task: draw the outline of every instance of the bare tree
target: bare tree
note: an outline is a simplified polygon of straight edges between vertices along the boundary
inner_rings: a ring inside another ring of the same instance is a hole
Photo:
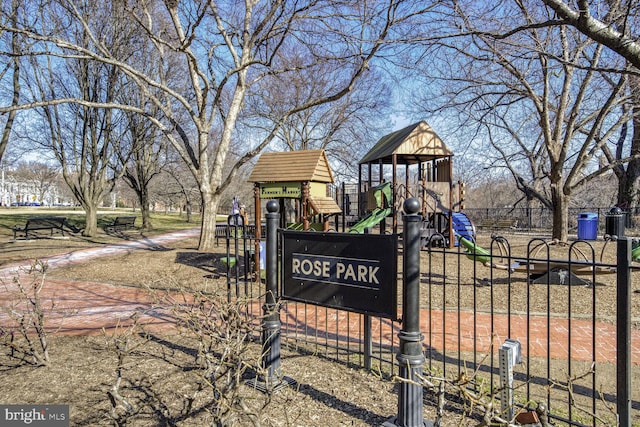
[[[104,197],[112,188],[119,176],[115,174],[115,148],[124,135],[123,115],[119,110],[111,108],[97,108],[95,104],[111,105],[116,101],[122,88],[122,73],[116,65],[93,61],[87,58],[71,56],[58,61],[59,50],[47,50],[47,56],[31,56],[29,84],[32,100],[36,104],[43,120],[44,128],[34,129],[32,140],[53,152],[61,167],[63,178],[86,213],[84,236],[94,236],[97,231],[97,209]],[[95,27],[99,27],[101,36],[108,40],[114,53],[126,57],[136,47],[130,45],[131,40],[130,33],[114,9],[105,8],[96,13],[95,8],[88,4],[82,9],[73,9]],[[79,45],[87,48],[92,45],[91,34],[77,21],[75,25],[64,29],[65,35]],[[60,98],[74,98],[80,102],[60,104],[48,101]],[[48,17],[57,21],[64,18],[58,15]]]
[[[637,30],[640,23],[640,5],[633,1],[625,0],[604,0],[597,2],[589,2],[581,0],[577,2],[578,9],[574,10],[569,4],[558,0],[544,0],[545,4],[555,11],[561,22],[551,21],[553,25],[571,25],[591,39],[607,47],[627,60],[634,68],[620,70],[620,72],[628,72],[629,98],[628,105],[622,108],[632,110],[631,118],[632,130],[629,136],[629,126],[625,123],[622,127],[617,142],[612,149],[607,145],[603,145],[603,153],[608,162],[614,165],[613,170],[618,179],[617,205],[629,209],[635,208],[638,203],[638,179],[640,175],[640,99],[640,78],[638,71],[640,60],[640,47]],[[626,163],[621,161],[627,154],[632,158]]]
[[[159,174],[165,159],[166,143],[158,128],[154,126],[142,116],[128,111],[125,115],[126,127],[126,144],[123,140],[116,147],[117,156],[122,166],[123,179],[126,183],[137,195],[142,217],[142,229],[147,230],[152,229],[150,209],[150,181]]]
[[[376,139],[376,134],[390,127],[388,110],[391,103],[391,91],[381,72],[371,69],[367,75],[366,84],[356,85],[348,94],[336,101],[294,113],[288,117],[284,125],[279,129],[276,147],[289,151],[315,149],[323,149],[338,154],[347,146],[349,152],[362,155]],[[259,116],[258,124],[268,122],[278,109],[294,100],[293,104],[303,104],[331,90],[333,84],[331,70],[325,70],[320,65],[318,68],[296,76],[287,76],[282,80],[270,80],[270,90],[279,96],[263,101],[265,111],[256,111]],[[292,62],[289,67],[302,67],[302,63]]]
[[[123,75],[123,90],[119,92],[118,99],[119,103],[135,107],[146,114],[130,111],[124,111],[124,126],[125,130],[122,141],[115,145],[118,161],[117,167],[122,167],[122,175],[125,182],[137,195],[142,217],[142,229],[147,230],[152,229],[150,206],[151,201],[150,188],[151,180],[159,174],[166,163],[169,159],[167,153],[169,143],[162,130],[147,118],[151,116],[161,121],[162,113],[157,104],[166,98],[161,90],[154,90],[142,91],[135,82]],[[136,48],[128,58],[128,62],[142,70],[148,75],[160,78],[178,80],[183,67],[172,67],[162,72],[167,73],[164,77],[160,77],[154,47],[144,33],[140,33],[139,28],[132,25],[133,30],[131,38]],[[156,103],[149,99],[149,93],[152,93]]]
[[[553,237],[565,242],[568,234],[568,210],[574,190],[584,183],[631,159],[628,155],[601,168],[596,164],[603,148],[618,135],[623,125],[633,116],[621,107],[628,102],[627,73],[611,74],[610,69],[626,69],[617,56],[606,55],[602,46],[569,27],[532,24],[545,21],[546,8],[504,1],[498,7],[472,2],[455,2],[447,30],[453,37],[441,40],[436,63],[445,65],[438,77],[446,81],[440,99],[468,125],[475,123],[477,131],[474,143],[482,163],[493,158],[494,164],[508,169],[528,200],[536,199],[553,210]]]
[[[192,222],[192,216],[194,209],[198,212],[200,205],[200,193],[196,182],[184,164],[184,163],[171,159],[165,163],[160,175],[152,187],[154,193],[165,205],[178,206],[181,212],[185,212],[187,222]]]
[[[629,127],[625,122],[613,151],[606,144],[603,148],[604,155],[609,163],[616,163],[613,169],[618,181],[617,205],[630,210],[636,208],[638,204],[638,179],[640,175],[640,77],[637,72],[638,64],[638,55],[640,45],[632,39],[637,38],[631,31],[637,31],[640,20],[640,9],[636,3],[623,0],[604,0],[595,11],[602,14],[600,19],[594,17],[591,11],[593,6],[583,1],[579,2],[580,10],[574,13],[564,2],[548,1],[544,3],[553,8],[566,24],[572,25],[589,37],[607,46],[622,56],[637,68],[630,71],[629,78],[629,102],[623,108],[632,110],[632,123],[631,138],[628,134]],[[619,162],[624,156],[627,151],[633,158],[626,164]],[[631,146],[625,151],[627,143]]]
[[[80,105],[70,105],[66,107],[54,105],[42,107],[41,113],[48,127],[47,131],[49,147],[54,153],[61,167],[63,177],[77,201],[84,209],[86,216],[83,236],[94,236],[97,231],[97,209],[101,200],[111,189],[115,181],[113,176],[109,176],[113,159],[113,143],[117,138],[113,120],[113,110],[102,110]],[[105,88],[100,82],[104,83],[103,76],[86,62],[78,64],[74,71],[78,88],[86,99],[95,100],[104,93],[113,93],[115,87],[109,83]],[[39,86],[39,96],[46,97],[48,93],[57,91],[54,81],[48,81],[48,87]],[[115,79],[111,74],[111,84]]]
[[[21,71],[20,57],[16,55],[12,56],[2,56],[7,59],[0,72],[0,83],[4,80],[8,72],[11,77],[12,86],[11,105],[14,106],[19,105],[20,99],[20,69]],[[2,133],[0,137],[0,163],[1,163],[8,144],[17,112],[17,110],[13,110],[8,113],[3,125]],[[6,18],[9,20],[11,26],[15,26],[19,10],[20,0],[12,0],[10,9]],[[8,36],[10,38],[8,52],[17,52],[20,50],[19,41],[20,35],[16,33],[9,33]],[[4,32],[0,30],[0,36],[5,36]]]
[[[279,139],[288,150],[315,149],[324,149],[332,160],[336,160],[332,167],[335,176],[339,176],[346,180],[357,181],[358,163],[381,134],[387,133],[390,128],[389,111],[392,97],[388,86],[379,74],[371,72],[365,84],[355,87],[353,91],[343,98],[328,105],[304,111],[291,116],[281,131]],[[322,79],[316,78],[313,84],[320,86]]]
[[[347,95],[367,72],[373,60],[390,41],[391,30],[410,16],[427,12],[428,4],[407,0],[348,4],[325,0],[251,2],[221,5],[212,0],[201,2],[148,1],[118,2],[155,47],[158,60],[159,77],[149,75],[115,54],[95,27],[81,12],[75,1],[61,0],[42,4],[43,13],[48,14],[63,7],[68,19],[81,24],[92,42],[88,47],[67,38],[53,28],[34,27],[5,29],[65,50],[64,56],[80,56],[117,67],[129,77],[162,112],[162,119],[148,117],[162,130],[188,166],[199,185],[203,206],[202,227],[199,248],[204,251],[213,245],[216,214],[222,191],[231,184],[239,169],[279,136],[279,132],[291,116],[299,112],[338,100]],[[276,96],[270,90],[270,80],[305,74],[321,66],[332,84],[321,93],[311,93],[298,103],[286,99],[261,125],[263,131],[246,140],[243,154],[225,176],[223,172],[231,144],[242,128],[247,129],[252,117],[249,111],[264,105],[264,100]],[[112,106],[145,114],[138,107],[70,98],[47,102],[77,102],[93,106]],[[170,79],[165,71],[175,66],[184,67],[186,80]],[[297,52],[305,52],[300,67],[289,67],[289,57]],[[154,97],[155,90],[162,90],[167,99]],[[42,25],[58,22],[44,18]],[[2,107],[0,111],[11,111],[15,107]],[[32,107],[37,104],[26,104],[19,108]]]

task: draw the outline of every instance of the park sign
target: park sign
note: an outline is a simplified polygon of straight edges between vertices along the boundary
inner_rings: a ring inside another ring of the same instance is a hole
[[[397,235],[385,235],[288,231],[282,232],[283,239],[282,264],[283,273],[282,298],[383,317],[397,321]]]
[[[300,182],[283,182],[279,183],[263,183],[259,184],[260,189],[259,196],[262,199],[285,198],[300,198],[302,193]]]

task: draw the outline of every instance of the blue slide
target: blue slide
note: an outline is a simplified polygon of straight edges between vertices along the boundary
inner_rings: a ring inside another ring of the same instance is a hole
[[[460,236],[471,242],[475,242],[476,239],[475,228],[473,224],[466,214],[462,212],[453,212],[452,215],[452,225],[454,233],[456,237],[455,242],[455,246],[459,246],[459,236]]]

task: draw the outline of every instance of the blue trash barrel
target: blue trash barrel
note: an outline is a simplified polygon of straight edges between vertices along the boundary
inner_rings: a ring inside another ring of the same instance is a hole
[[[577,235],[578,239],[583,240],[597,240],[598,226],[598,217],[597,213],[589,212],[585,212],[578,215],[577,224]]]

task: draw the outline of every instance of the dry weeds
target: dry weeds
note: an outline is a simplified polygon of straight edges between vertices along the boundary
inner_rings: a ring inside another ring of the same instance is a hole
[[[262,414],[263,425],[310,426],[345,425],[378,425],[397,413],[397,397],[394,384],[386,379],[316,355],[290,351],[285,348],[283,352],[283,372],[298,381],[298,387],[274,395],[273,401]],[[108,392],[112,384],[117,360],[108,351],[103,337],[51,337],[49,366],[36,369],[19,365],[4,355],[0,356],[3,385],[0,395],[1,403],[51,403],[70,404],[73,426],[110,425]],[[50,277],[101,282],[130,286],[174,287],[177,281],[197,289],[211,279],[223,287],[225,279],[220,275],[224,266],[218,259],[225,254],[223,245],[216,254],[198,253],[196,239],[187,239],[151,250],[135,250],[49,271]],[[181,398],[193,388],[193,365],[196,346],[192,339],[179,335],[155,336],[133,354],[127,367],[122,393],[149,403],[132,425],[158,425],[158,411],[168,414],[179,414]],[[459,271],[447,276],[444,286],[429,286],[423,283],[423,304],[428,297],[455,307],[460,300],[464,306],[480,309],[487,306],[491,288],[473,285],[473,276],[485,276],[492,279],[495,287],[505,287],[503,278],[490,270],[465,258]],[[64,239],[45,239],[0,243],[0,267],[25,260],[117,242],[118,238],[105,235],[91,241],[75,236]],[[599,318],[611,320],[611,307],[615,305],[615,286],[608,275],[596,288],[597,298],[596,310]],[[514,287],[510,301],[512,309],[519,310],[524,306],[523,292]],[[591,297],[592,289],[587,287],[571,287],[572,296],[578,300]],[[200,417],[171,420],[177,425],[199,425],[208,416],[203,412]],[[527,236],[512,237],[514,255],[526,249]],[[640,314],[639,293],[633,293],[633,315],[636,322]],[[459,425],[461,414],[451,411],[445,425]],[[567,288],[553,287],[552,301],[560,301]],[[425,405],[425,419],[433,419],[436,413],[433,405]],[[533,303],[534,310],[545,311],[547,297]],[[506,310],[507,299],[494,301],[499,310]],[[586,315],[577,303],[571,310],[574,315]],[[139,232],[129,232],[125,237],[132,240],[143,236]],[[558,315],[566,313],[567,307],[554,305]],[[596,242],[595,253],[599,256],[602,242]],[[640,289],[638,281],[634,279],[633,286],[636,292]],[[479,244],[489,247],[488,239]],[[460,287],[456,277],[460,274]]]

